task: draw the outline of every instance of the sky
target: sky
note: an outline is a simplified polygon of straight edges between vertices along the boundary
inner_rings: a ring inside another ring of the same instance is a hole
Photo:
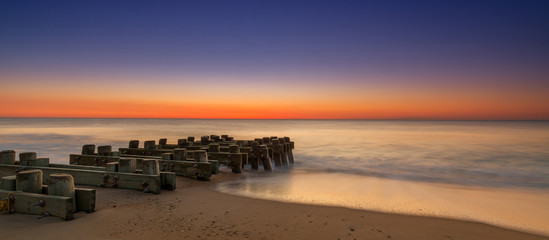
[[[0,9],[0,117],[184,118],[321,119],[388,119],[549,120],[549,1],[225,1],[135,1],[1,1]]]

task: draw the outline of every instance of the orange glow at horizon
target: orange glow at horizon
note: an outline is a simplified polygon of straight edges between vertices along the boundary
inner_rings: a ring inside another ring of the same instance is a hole
[[[0,117],[56,117],[79,118],[211,118],[234,119],[408,119],[463,120],[534,119],[549,120],[549,99],[541,88],[532,87],[527,89],[513,88],[494,89],[447,86],[404,86],[396,87],[388,85],[370,86],[366,84],[343,85],[315,83],[314,81],[296,82],[288,87],[288,83],[276,84],[261,82],[254,84],[227,82],[209,83],[200,82],[159,84],[151,84],[147,82],[128,83],[126,79],[100,82],[83,79],[77,81],[57,80],[37,81],[33,79],[19,79],[18,83],[5,86],[0,108]]]

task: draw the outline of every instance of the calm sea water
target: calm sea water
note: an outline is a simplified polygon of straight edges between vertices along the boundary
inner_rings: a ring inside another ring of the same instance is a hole
[[[50,157],[52,162],[67,164],[69,153],[80,153],[82,144],[93,143],[97,145],[107,144],[115,147],[125,147],[130,139],[149,140],[168,138],[168,142],[175,143],[180,137],[216,134],[228,134],[239,139],[251,139],[264,136],[290,136],[296,144],[295,154],[296,160],[295,171],[344,173],[395,179],[469,185],[507,187],[549,188],[549,122],[489,121],[437,121],[319,120],[195,120],[173,119],[58,119],[2,118],[0,122],[0,149],[13,149],[17,151],[36,151],[40,157]]]
[[[495,121],[362,121],[340,120],[194,120],[172,119],[34,119],[0,118],[0,150],[13,149],[18,152],[35,151],[39,157],[48,157],[54,163],[68,163],[69,153],[80,153],[82,144],[111,145],[115,148],[126,147],[130,139],[149,140],[168,138],[168,143],[176,143],[177,139],[192,136],[229,134],[237,139],[249,139],[266,136],[290,136],[295,142],[295,166],[289,169],[276,171],[272,174],[264,173],[251,174],[249,169],[243,174],[252,178],[219,184],[216,189],[226,193],[280,201],[337,206],[386,212],[445,217],[484,222],[495,225],[549,236],[549,157],[549,122]]]

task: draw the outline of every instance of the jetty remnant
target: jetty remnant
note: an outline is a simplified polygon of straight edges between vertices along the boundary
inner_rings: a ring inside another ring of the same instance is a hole
[[[5,176],[1,177],[0,192],[0,212],[4,214],[15,213],[22,213],[40,215],[39,218],[47,216],[56,216],[66,220],[73,220],[73,213],[80,211],[85,211],[90,213],[95,211],[96,194],[94,189],[82,188],[75,188],[73,176],[66,174],[51,174],[45,178],[41,170],[34,169],[30,170],[18,171],[15,175]],[[49,184],[43,185],[44,181]]]
[[[0,163],[0,177],[15,175],[18,172],[28,170],[40,170],[43,175],[43,181],[44,185],[49,176],[53,174],[70,174],[73,178],[74,184],[79,185],[85,185],[115,188],[119,188],[139,190],[145,192],[160,193],[161,189],[174,190],[176,186],[175,174],[171,172],[153,171],[145,172],[136,170],[135,163],[133,167],[123,163],[121,168],[118,162],[113,163],[106,167],[57,164],[53,164],[49,163],[49,158],[36,158],[36,153],[20,153],[20,161],[13,162],[15,151],[3,151],[1,152],[10,155],[5,158],[9,159],[8,164]],[[91,151],[91,146],[85,145],[82,150],[87,152]],[[113,156],[105,156],[93,155],[96,157],[107,158]],[[103,154],[109,152],[108,148],[103,148],[107,150]]]
[[[219,172],[219,165],[225,165],[230,167],[233,173],[242,173],[243,167],[250,165],[252,170],[259,170],[261,165],[265,171],[272,171],[274,167],[285,167],[294,164],[293,150],[294,144],[289,137],[279,138],[275,136],[271,137],[256,138],[252,140],[236,140],[228,135],[212,135],[200,137],[200,141],[196,141],[194,136],[178,139],[176,144],[169,144],[166,138],[159,139],[158,144],[153,140],[144,141],[142,148],[139,140],[130,140],[127,148],[119,148],[119,151],[104,154],[94,153],[94,144],[83,145],[82,154],[70,154],[70,165],[79,165],[103,167],[108,167],[112,164],[135,160],[136,171],[143,171],[143,162],[147,160],[158,160],[160,171],[173,172],[179,176],[194,177],[200,180],[207,180]]]

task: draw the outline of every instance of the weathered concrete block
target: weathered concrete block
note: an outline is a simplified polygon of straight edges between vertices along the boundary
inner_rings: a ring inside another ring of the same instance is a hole
[[[126,173],[135,173],[136,171],[136,159],[128,158],[124,158],[119,160],[119,172]]]
[[[77,206],[76,203],[76,198],[75,191],[74,180],[73,176],[69,174],[59,173],[49,175],[47,183],[48,187],[48,195],[59,196],[72,197],[73,206]]]
[[[1,190],[11,191],[15,191],[16,189],[16,175],[12,175],[10,176],[5,176],[1,178],[0,187]]]
[[[164,160],[173,160],[173,153],[164,153],[161,155],[161,159]]]
[[[293,144],[290,139],[290,137],[284,137],[285,141],[288,145],[287,153],[289,164],[294,164],[293,148]]]
[[[209,136],[202,136],[201,139],[201,145],[208,145],[209,143]]]
[[[207,152],[203,150],[196,150],[194,151],[193,152],[193,159],[197,162],[208,162]]]
[[[111,156],[112,151],[112,147],[109,145],[105,145],[103,146],[98,146],[97,148],[99,157],[100,156]]]
[[[189,136],[188,138],[187,136],[187,141],[190,142],[194,142],[195,141],[195,137],[193,136]]]
[[[183,148],[187,146],[189,146],[189,144],[187,140],[188,139],[178,139],[178,148]]]
[[[220,152],[220,145],[217,143],[212,143],[208,145],[208,152]]]
[[[84,155],[93,155],[95,152],[95,145],[93,144],[85,144],[87,145],[83,145],[81,154]]]
[[[242,173],[242,163],[243,163],[241,154],[231,154],[230,157],[230,163],[231,169],[233,173]]]
[[[142,161],[142,166],[143,174],[156,175],[160,174],[160,169],[158,160],[152,159],[145,159],[143,160]]]
[[[240,153],[240,147],[237,145],[236,145],[232,144],[234,145],[229,145],[229,152],[232,153]]]
[[[119,151],[112,151],[110,156],[115,157],[120,157],[121,155]]]
[[[7,164],[14,165],[15,163],[16,158],[15,155],[17,153],[13,150],[5,150],[0,152],[0,163],[3,164]]]
[[[16,178],[16,190],[19,191],[33,193],[42,193],[43,174],[41,170],[25,170],[27,171],[22,171],[17,173]]]
[[[72,198],[68,197],[60,196],[52,196],[48,195],[24,192],[16,192],[11,193],[14,198],[14,210],[16,213],[20,213],[40,215],[44,214],[44,212],[48,212],[52,216],[57,216],[62,218],[65,220],[69,220],[73,219],[73,213],[75,208],[72,203]],[[3,195],[7,192],[0,191]]]
[[[118,162],[109,162],[111,163],[106,163],[105,168],[106,171],[109,172],[118,172],[119,164]]]
[[[95,210],[96,194],[96,190],[94,189],[82,188],[77,188],[75,189],[76,201],[76,207],[77,211],[85,211],[89,213],[94,212]]]
[[[36,159],[36,153],[34,152],[24,152],[19,154],[20,164],[20,165],[24,166],[28,166],[28,160],[31,159]]]
[[[161,138],[160,140],[159,138],[159,143],[158,143],[160,146],[168,144],[167,143],[167,139],[165,138]]]
[[[173,152],[173,160],[177,160],[186,161],[187,159],[187,149],[183,148],[175,148]]]
[[[268,147],[265,145],[261,145],[258,147],[260,154],[260,158],[263,165],[265,171],[272,171],[272,166],[271,159],[269,154]]]
[[[161,181],[161,185],[162,189],[170,190],[172,191],[176,189],[176,173],[170,172],[160,172]]]

